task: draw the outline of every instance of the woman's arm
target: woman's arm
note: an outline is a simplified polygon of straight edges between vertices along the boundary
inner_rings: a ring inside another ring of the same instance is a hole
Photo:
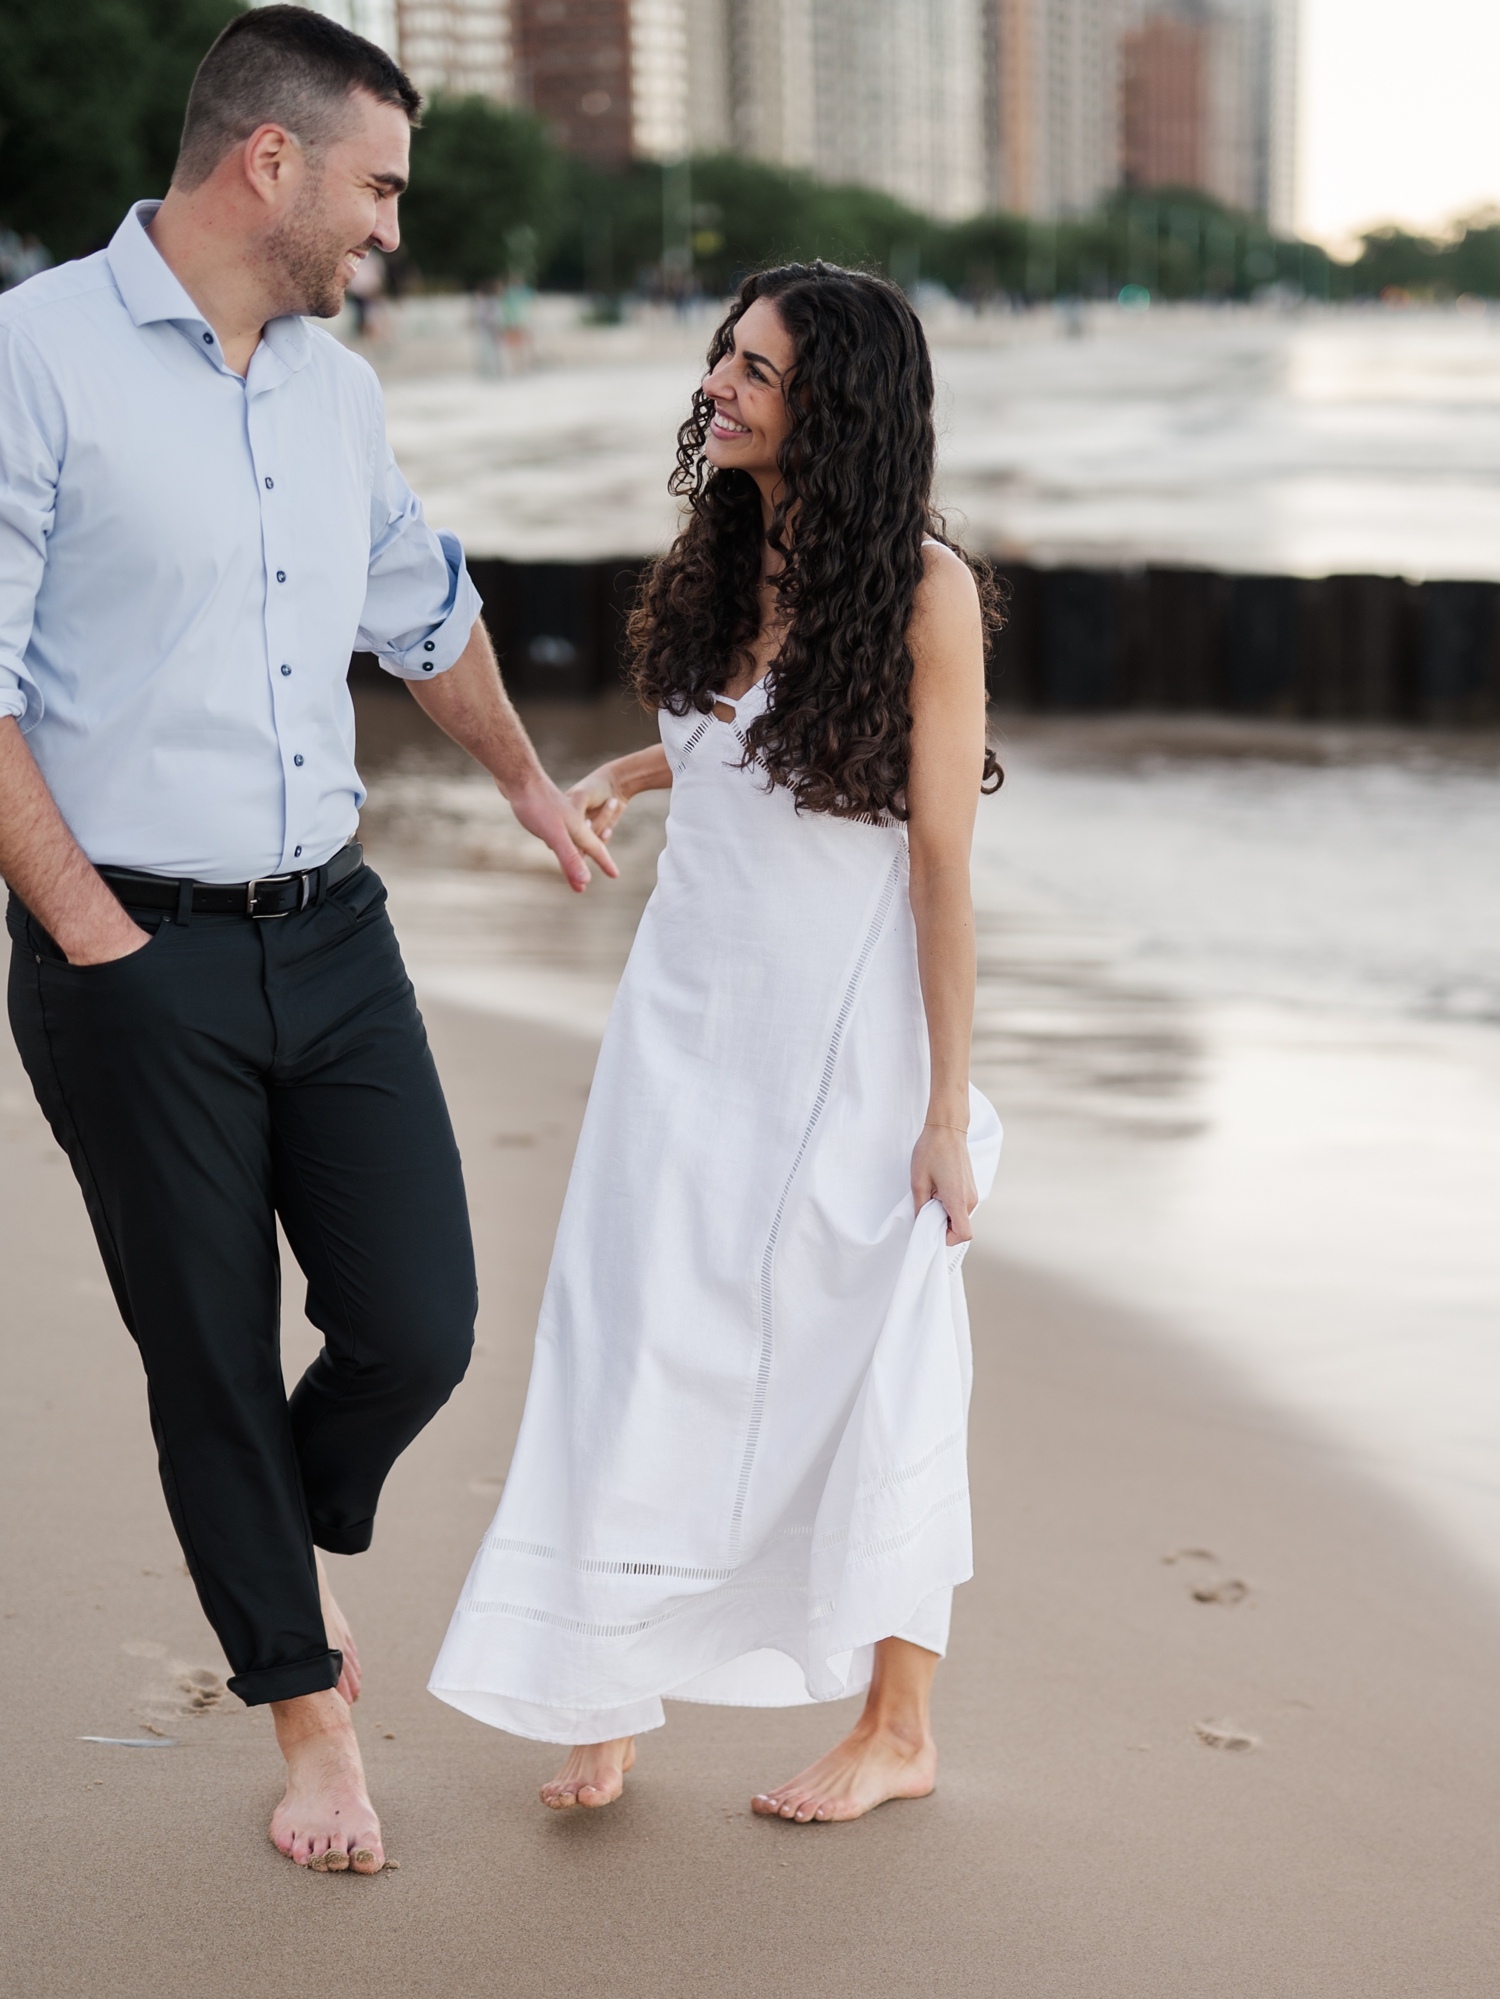
[[[935,544],[926,550],[926,573],[918,592],[908,639],[913,656],[911,752],[907,796],[911,865],[911,901],[916,929],[920,977],[931,1052],[931,1084],[926,1124],[912,1153],[912,1192],[917,1208],[936,1197],[949,1215],[948,1243],[971,1240],[970,1215],[978,1200],[967,1144],[969,1067],[976,972],[975,934],[970,881],[970,853],[984,760],[986,707],[982,629],[977,591],[967,566],[952,552]]]
[[[583,813],[596,836],[607,841],[631,797],[644,790],[671,788],[672,771],[664,746],[659,743],[649,748],[605,763],[572,786],[567,795],[574,807]]]

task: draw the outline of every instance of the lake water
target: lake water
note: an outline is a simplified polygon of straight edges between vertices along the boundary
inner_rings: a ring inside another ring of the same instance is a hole
[[[981,964],[974,1073],[1007,1122],[1006,1157],[979,1239],[1213,1350],[1264,1398],[1298,1412],[1346,1457],[1404,1494],[1500,1581],[1500,741],[1183,719],[1008,723],[1005,789],[982,804],[974,858]],[[369,850],[392,884],[393,907],[420,991],[597,1035],[653,878],[667,801],[659,794],[633,803],[614,843],[624,878],[573,898],[488,784],[393,691],[361,699]],[[649,728],[622,702],[591,709],[536,709],[528,718],[549,765],[566,777]]]
[[[1500,578],[1500,309],[1469,316],[1454,311],[1211,309],[1187,305],[1139,314],[1094,307],[1075,324],[1048,311],[981,318],[949,309],[928,321],[938,385],[941,496],[974,548],[1052,563],[1165,561],[1271,573],[1369,572],[1424,577]],[[442,338],[415,330],[382,353],[391,442],[433,520],[458,532],[472,555],[573,562],[653,553],[670,541],[677,515],[664,487],[714,315],[593,329],[559,323],[553,301],[531,375],[479,380],[462,323],[449,312]],[[412,302],[417,316],[459,301]]]

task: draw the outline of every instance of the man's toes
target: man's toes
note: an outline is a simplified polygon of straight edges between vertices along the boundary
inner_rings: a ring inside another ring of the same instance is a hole
[[[374,1874],[382,1870],[384,1863],[383,1854],[374,1847],[363,1845],[353,1849],[349,1857],[353,1871],[363,1874]]]
[[[350,1864],[350,1856],[343,1848],[331,1847],[325,1855],[325,1863],[326,1871],[337,1872],[347,1871]]]

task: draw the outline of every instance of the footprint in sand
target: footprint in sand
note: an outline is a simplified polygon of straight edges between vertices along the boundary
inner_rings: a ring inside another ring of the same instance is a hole
[[[228,1688],[218,1674],[211,1669],[198,1667],[181,1670],[176,1677],[176,1686],[186,1695],[189,1709],[194,1712],[201,1712],[217,1707],[227,1696]]]
[[[1189,1593],[1194,1601],[1231,1607],[1247,1600],[1251,1594],[1250,1585],[1240,1578],[1229,1575],[1191,1584]],[[1161,1558],[1164,1565],[1174,1565],[1180,1562],[1218,1564],[1219,1558],[1210,1550],[1203,1548],[1181,1548],[1168,1553]]]
[[[1247,1600],[1251,1594],[1249,1585],[1240,1578],[1228,1577],[1215,1581],[1209,1581],[1193,1586],[1190,1592],[1194,1602],[1232,1606]]]
[[[1194,1724],[1194,1732],[1201,1743],[1212,1748],[1241,1752],[1261,1746],[1259,1737],[1229,1721],[1204,1720]]]

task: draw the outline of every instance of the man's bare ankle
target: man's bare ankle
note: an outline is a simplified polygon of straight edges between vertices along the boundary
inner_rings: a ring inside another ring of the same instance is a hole
[[[348,1706],[336,1690],[328,1689],[270,1704],[278,1741],[284,1746],[307,1740],[317,1736],[342,1733],[351,1726]]]

